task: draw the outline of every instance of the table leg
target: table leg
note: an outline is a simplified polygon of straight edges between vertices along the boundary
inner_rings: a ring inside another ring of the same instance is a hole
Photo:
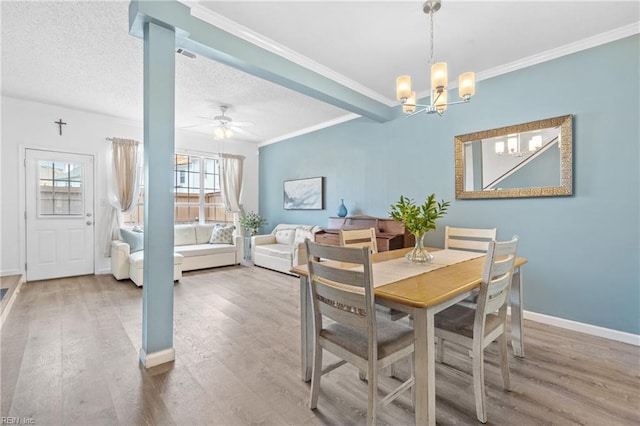
[[[300,313],[301,335],[301,379],[306,382],[311,380],[312,369],[313,337],[313,323],[310,293],[306,277],[301,275],[300,278]]]
[[[425,309],[416,309],[414,313],[415,357],[415,421],[416,425],[435,425],[436,412],[435,405],[435,381],[434,316],[433,312]]]
[[[523,301],[521,268],[519,267],[514,270],[510,295],[511,317],[511,335],[513,350],[516,357],[524,358],[523,320]]]

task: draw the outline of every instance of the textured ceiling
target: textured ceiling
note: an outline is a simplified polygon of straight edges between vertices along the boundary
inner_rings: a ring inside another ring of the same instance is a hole
[[[142,41],[128,34],[128,1],[66,1],[56,2],[0,1],[2,32],[2,94],[9,96],[100,113],[132,120],[142,121]],[[393,103],[395,77],[400,74],[411,74],[418,92],[427,88],[428,31],[427,18],[421,11],[421,1],[316,2],[300,1],[229,1],[203,2],[185,1],[193,10],[193,14],[214,23],[224,20],[227,24],[260,38],[265,42],[299,57],[368,95],[389,104]],[[467,2],[446,0],[435,18],[435,59],[449,62],[450,79],[462,71],[473,70],[481,77],[502,66],[623,27],[633,27],[638,32],[639,2],[575,2]],[[268,141],[349,115],[346,111],[203,58],[190,59],[179,54],[176,58],[176,125],[182,127],[209,123],[199,116],[218,116],[220,103],[231,105],[228,113],[234,120],[254,122],[247,135],[237,135],[238,139],[260,142]],[[189,128],[210,134],[211,126]]]

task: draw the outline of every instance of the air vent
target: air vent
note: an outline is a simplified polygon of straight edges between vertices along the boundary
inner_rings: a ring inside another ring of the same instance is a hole
[[[179,48],[176,52],[181,55],[194,59],[196,58],[196,55],[183,49]]]

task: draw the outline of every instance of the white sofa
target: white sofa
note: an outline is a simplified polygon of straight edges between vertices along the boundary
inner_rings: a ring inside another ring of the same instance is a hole
[[[173,277],[174,281],[180,280],[184,271],[239,264],[243,258],[243,237],[233,235],[232,244],[210,244],[209,241],[215,224],[183,224],[174,226],[174,266]],[[120,240],[111,242],[111,271],[115,278],[119,280],[130,278],[137,286],[143,286],[143,269],[144,251],[138,251],[131,253],[129,244]]]
[[[293,267],[306,262],[306,251],[304,245],[304,240],[308,238],[313,241],[315,233],[321,230],[319,226],[309,225],[279,224],[274,229],[270,235],[259,235],[251,237],[251,252],[254,265],[274,270],[288,274],[295,275],[290,271]]]

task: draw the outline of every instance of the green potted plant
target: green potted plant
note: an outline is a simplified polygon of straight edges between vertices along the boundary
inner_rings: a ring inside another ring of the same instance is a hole
[[[260,227],[267,224],[267,221],[258,214],[252,211],[240,217],[240,225],[248,231],[253,235],[257,235]]]
[[[450,202],[442,200],[438,203],[435,198],[435,194],[430,194],[422,205],[417,205],[414,200],[401,195],[399,200],[396,204],[392,205],[389,214],[391,218],[404,224],[407,231],[411,233],[415,236],[415,246],[413,250],[406,255],[407,259],[415,263],[427,263],[433,261],[433,256],[428,251],[424,249],[423,242],[424,234],[430,230],[436,230],[436,219],[443,217],[446,213],[449,206]]]

